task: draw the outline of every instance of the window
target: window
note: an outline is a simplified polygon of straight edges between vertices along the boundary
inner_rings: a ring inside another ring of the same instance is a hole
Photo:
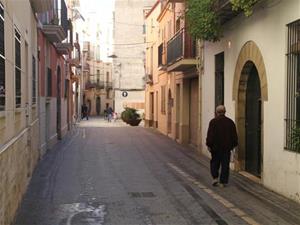
[[[20,108],[21,106],[21,36],[18,30],[15,27],[15,104],[16,108]]]
[[[106,90],[106,98],[109,99],[110,97],[110,90]]]
[[[32,104],[36,104],[37,100],[36,85],[37,82],[36,77],[36,60],[34,56],[32,58]]]
[[[67,79],[65,79],[65,89],[64,98],[67,98],[68,97],[69,87],[69,80]]]
[[[286,142],[285,147],[289,150],[300,153],[300,19],[294,22],[287,25],[288,29],[288,38],[287,55],[287,83],[286,120]]]
[[[215,56],[215,108],[219,105],[224,105],[224,52],[221,53],[216,55]]]
[[[47,97],[51,97],[52,95],[52,72],[51,68],[47,68]]]
[[[5,51],[4,36],[5,38],[4,31],[4,9],[2,4],[0,2],[0,111],[4,110],[5,108]]]
[[[106,81],[109,82],[110,81],[109,76],[109,72],[106,72]]]
[[[161,86],[161,112],[162,114],[166,114],[166,86],[164,85],[165,86]]]

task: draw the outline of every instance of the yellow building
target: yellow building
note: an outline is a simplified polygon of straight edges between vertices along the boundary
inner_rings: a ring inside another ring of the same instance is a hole
[[[89,115],[93,116],[102,115],[104,114],[104,110],[109,107],[113,107],[113,100],[112,77],[112,64],[108,62],[104,62],[100,60],[100,49],[96,47],[90,45],[90,42],[84,42],[83,49],[84,80],[85,89],[84,92],[83,101],[88,107]]]
[[[186,29],[185,25],[185,3],[165,0],[163,1],[157,1],[146,17],[146,29],[147,27],[146,40],[147,43],[146,60],[147,84],[146,89],[146,100],[145,125],[149,127],[154,127],[164,134],[176,140],[180,143],[189,144],[197,148],[200,140],[200,114],[199,82],[196,56],[197,54],[196,41],[191,38]]]
[[[47,0],[42,1],[16,0],[1,0],[0,3],[0,72],[0,224],[6,225],[11,224],[22,197],[25,191],[33,170],[39,158],[39,128],[37,83],[38,79],[37,67],[38,63],[37,32],[37,23],[35,13],[47,11],[51,6],[51,2]]]

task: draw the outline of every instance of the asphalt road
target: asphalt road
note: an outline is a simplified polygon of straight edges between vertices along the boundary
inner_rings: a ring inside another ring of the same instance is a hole
[[[227,188],[212,187],[209,173],[206,162],[200,160],[196,160],[188,153],[189,149],[152,130],[141,127],[129,127],[117,122],[109,124],[103,120],[93,119],[83,122],[51,150],[46,155],[39,163],[35,171],[27,192],[17,215],[15,225],[140,225],[181,225],[216,224],[300,224],[300,211],[297,204],[267,191],[260,186],[250,183],[234,173],[230,184]],[[277,201],[288,205],[288,209],[276,203]],[[252,187],[256,187],[254,191],[249,191]],[[255,196],[257,189],[259,194]]]

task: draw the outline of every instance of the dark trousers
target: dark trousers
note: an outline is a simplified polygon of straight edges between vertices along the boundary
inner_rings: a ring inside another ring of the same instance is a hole
[[[219,171],[221,165],[220,183],[226,184],[228,183],[229,175],[229,171],[230,155],[230,151],[213,151],[212,153],[211,151],[212,158],[210,162],[211,174],[214,179],[217,179],[219,176]]]

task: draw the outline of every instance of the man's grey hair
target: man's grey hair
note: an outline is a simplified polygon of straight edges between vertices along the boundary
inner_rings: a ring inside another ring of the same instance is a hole
[[[226,109],[224,105],[220,105],[216,107],[216,113],[219,115],[224,115],[226,113]]]

